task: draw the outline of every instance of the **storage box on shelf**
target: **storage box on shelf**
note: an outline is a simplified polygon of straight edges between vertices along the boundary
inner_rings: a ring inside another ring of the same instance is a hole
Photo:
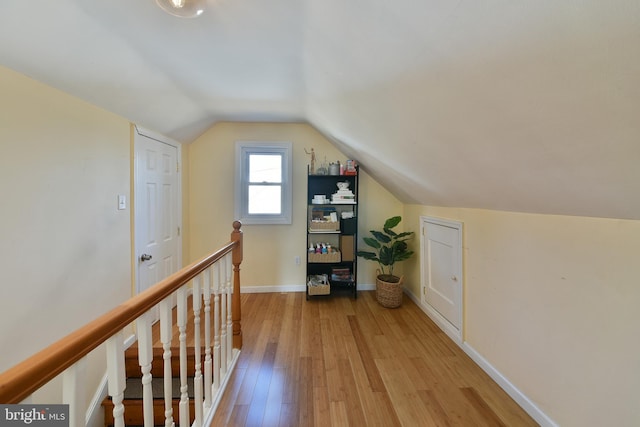
[[[322,275],[315,275],[309,276],[307,284],[307,291],[308,295],[326,295],[330,294],[330,286],[327,275],[326,274]]]
[[[324,253],[308,253],[308,262],[313,263],[333,263],[341,261],[341,253],[337,251],[336,252],[323,254]]]
[[[309,225],[309,232],[313,233],[316,232],[328,232],[332,231],[335,232],[340,231],[340,226],[339,222],[335,221],[336,222],[328,221],[312,221]]]

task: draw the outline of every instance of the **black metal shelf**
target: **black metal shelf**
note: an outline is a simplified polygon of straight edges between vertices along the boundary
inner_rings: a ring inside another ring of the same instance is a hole
[[[358,196],[358,175],[359,171],[356,167],[356,175],[316,175],[308,174],[307,189],[307,218],[310,225],[314,208],[316,215],[323,215],[323,212],[318,212],[318,208],[329,208],[326,212],[332,212],[330,208],[335,208],[339,230],[315,230],[307,229],[307,251],[311,245],[321,242],[323,238],[327,239],[329,244],[337,246],[341,252],[341,260],[333,262],[315,262],[306,260],[306,273],[307,279],[312,276],[327,275],[330,286],[329,296],[335,292],[347,290],[353,293],[353,298],[357,298],[357,269],[356,256],[358,208],[359,203]],[[338,191],[337,182],[349,182],[349,188],[354,196],[354,202],[330,202],[331,196]],[[324,195],[328,199],[326,203],[312,203],[315,195]],[[341,214],[346,211],[353,214],[352,218],[343,219]],[[310,295],[307,286],[306,298],[327,295]],[[331,276],[339,271],[341,278],[337,280]],[[347,246],[348,253],[344,253],[342,245]]]

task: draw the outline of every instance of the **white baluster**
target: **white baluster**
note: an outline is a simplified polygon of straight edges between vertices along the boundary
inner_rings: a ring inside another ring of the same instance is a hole
[[[232,281],[233,273],[232,255],[231,253],[226,256],[227,260],[227,290],[227,321],[227,366],[230,364],[233,356],[232,354],[233,348],[233,321],[232,317],[233,279]]]
[[[114,406],[113,412],[114,422],[114,427],[124,427],[124,406],[123,404],[124,392],[126,385],[125,364],[123,338],[123,332],[120,331],[108,339],[106,347],[107,353],[108,393],[112,398],[112,402]]]
[[[226,337],[227,333],[226,326],[226,314],[227,310],[226,297],[226,280],[225,276],[226,272],[226,264],[227,260],[225,256],[221,261],[219,270],[221,275],[222,275],[220,283],[220,308],[221,312],[220,317],[220,366],[222,374],[226,373],[227,367],[227,354],[226,349],[227,341]]]
[[[64,371],[63,378],[63,403],[69,405],[69,427],[83,427],[85,424],[85,412],[86,394],[85,390],[86,366],[86,356]]]
[[[186,344],[187,335],[186,331],[187,325],[187,290],[185,285],[177,291],[177,324],[179,332],[180,354],[179,363],[180,361],[180,392],[181,394],[179,408],[179,418],[181,426],[188,426],[190,417],[189,414],[189,402],[187,376],[187,342]]]
[[[163,345],[164,375],[164,389],[165,411],[165,427],[171,427],[174,425],[172,403],[172,378],[171,355],[172,325],[171,301],[173,297],[169,296],[159,303],[160,312],[160,329],[161,341]]]
[[[211,340],[211,282],[212,276],[211,267],[203,273],[204,281],[203,293],[204,301],[204,311],[205,317],[204,321],[205,327],[204,335],[205,341],[205,368],[204,385],[205,401],[204,405],[205,409],[210,408],[212,403],[212,392],[211,388],[212,380]]]
[[[154,427],[153,403],[152,382],[152,374],[151,374],[153,355],[152,341],[152,321],[151,312],[147,312],[141,316],[136,321],[136,327],[138,339],[138,359],[142,374],[141,380],[143,389],[143,418],[145,427]]]
[[[221,268],[220,261],[214,265],[215,269],[213,290],[214,296],[214,326],[213,330],[214,334],[213,362],[214,364],[213,371],[214,375],[213,384],[213,392],[219,390],[220,384],[220,295],[220,286],[222,270]]]
[[[194,319],[194,333],[195,367],[194,380],[195,416],[194,425],[197,427],[201,426],[203,422],[203,383],[202,372],[201,349],[200,313],[202,304],[201,302],[202,298],[200,282],[201,276],[198,276],[193,279],[193,289],[192,296]]]

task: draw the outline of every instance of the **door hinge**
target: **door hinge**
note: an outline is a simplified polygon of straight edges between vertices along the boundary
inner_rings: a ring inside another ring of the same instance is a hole
[[[179,164],[177,161],[176,166],[176,172],[180,172]]]
[[[177,227],[177,236],[180,236],[181,232],[181,228],[179,227]]]

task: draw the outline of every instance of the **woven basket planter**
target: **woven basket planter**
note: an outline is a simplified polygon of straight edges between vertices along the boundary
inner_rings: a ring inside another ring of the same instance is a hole
[[[400,277],[398,282],[389,282],[379,279],[383,275],[378,274],[376,281],[376,296],[377,300],[383,307],[390,308],[396,308],[401,306],[403,297],[403,286],[404,276]]]

